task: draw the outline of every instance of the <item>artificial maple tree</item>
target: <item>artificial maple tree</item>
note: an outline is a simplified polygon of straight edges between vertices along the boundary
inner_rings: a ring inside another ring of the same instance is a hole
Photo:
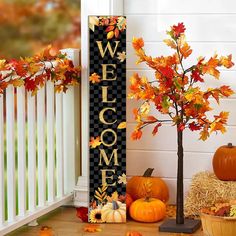
[[[145,77],[141,77],[136,72],[130,79],[130,89],[129,98],[143,101],[140,107],[133,110],[137,124],[131,136],[133,140],[141,139],[143,127],[153,125],[152,135],[156,135],[163,123],[170,123],[177,128],[178,160],[177,183],[177,211],[176,224],[184,224],[183,186],[183,158],[184,154],[183,145],[183,134],[184,130],[199,131],[201,140],[206,140],[212,132],[220,131],[222,134],[226,131],[225,127],[229,113],[224,111],[210,119],[208,113],[212,108],[209,99],[212,98],[219,104],[220,98],[229,97],[235,92],[228,86],[224,85],[217,88],[209,88],[205,91],[201,86],[205,81],[205,75],[209,75],[215,79],[220,79],[220,74],[219,67],[231,68],[234,64],[232,61],[232,55],[224,56],[219,56],[216,54],[208,59],[201,57],[197,59],[196,63],[186,68],[184,62],[190,56],[193,51],[185,39],[185,27],[183,23],[180,23],[171,27],[167,34],[169,38],[163,41],[175,51],[171,56],[165,56],[153,57],[146,55],[144,48],[144,42],[142,38],[133,38],[133,46],[138,57],[137,64],[144,62],[151,68],[155,70],[155,79],[151,81]],[[150,107],[153,103],[158,113],[154,115],[150,115]],[[167,119],[160,118],[160,114],[167,115]]]

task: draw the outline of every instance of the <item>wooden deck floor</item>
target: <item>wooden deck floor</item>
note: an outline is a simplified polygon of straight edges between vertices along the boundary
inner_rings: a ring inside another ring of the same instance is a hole
[[[158,233],[158,223],[152,224],[146,224],[138,223],[133,221],[129,221],[125,224],[101,224],[102,231],[98,233],[87,233],[83,232],[83,228],[85,224],[80,222],[80,220],[76,217],[76,213],[74,208],[62,207],[53,212],[39,219],[39,226],[35,227],[31,227],[25,226],[7,236],[38,236],[40,228],[45,225],[53,228],[55,232],[55,236],[86,236],[91,235],[98,236],[125,236],[126,232],[130,230],[136,230],[141,232],[145,236],[188,236],[188,234]],[[203,236],[201,229],[193,236]]]

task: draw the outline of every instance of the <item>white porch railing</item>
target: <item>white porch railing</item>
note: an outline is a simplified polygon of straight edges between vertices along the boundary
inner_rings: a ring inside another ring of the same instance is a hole
[[[22,87],[15,89],[12,87],[8,87],[5,95],[0,95],[0,235],[4,235],[23,225],[28,223],[54,209],[66,203],[72,199],[74,187],[77,179],[75,168],[76,158],[78,154],[78,140],[77,129],[76,110],[78,105],[76,99],[77,95],[74,88],[70,88],[66,94],[55,94],[52,82],[47,82],[46,88],[42,88],[38,93],[37,96],[33,96]],[[67,49],[63,51],[73,61],[76,66],[79,62],[79,50],[73,49]],[[76,88],[76,92],[80,90]]]

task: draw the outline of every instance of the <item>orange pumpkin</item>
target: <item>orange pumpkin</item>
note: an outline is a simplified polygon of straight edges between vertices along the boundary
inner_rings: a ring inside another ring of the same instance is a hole
[[[127,193],[131,195],[131,197],[135,200],[146,197],[146,192],[143,186],[147,183],[151,182],[152,186],[150,195],[151,197],[159,199],[164,202],[167,202],[169,198],[169,191],[167,186],[165,182],[160,178],[151,176],[154,169],[150,168],[148,168],[145,172],[143,176],[135,176],[130,179],[127,184]]]
[[[233,146],[232,143],[227,144],[229,145],[222,146],[217,149],[214,155],[213,160],[213,169],[215,174],[220,180],[229,181],[235,181],[236,179],[236,146]]]
[[[129,211],[130,215],[132,218],[133,219],[140,222],[156,222],[161,220],[165,217],[166,213],[166,206],[161,200],[153,198],[144,198],[134,201],[131,205]]]
[[[126,234],[126,236],[142,236],[142,234],[137,231],[128,231]]]
[[[126,196],[126,209],[128,210],[131,205],[133,201],[133,200],[130,194],[127,193]]]
[[[51,228],[47,226],[43,226],[40,230],[39,232],[39,236],[53,236],[53,232]]]

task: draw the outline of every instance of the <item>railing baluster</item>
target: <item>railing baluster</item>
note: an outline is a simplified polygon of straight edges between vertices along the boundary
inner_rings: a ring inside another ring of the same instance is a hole
[[[45,205],[46,197],[46,165],[45,144],[45,88],[41,88],[38,92],[37,97],[37,129],[38,149],[38,202],[39,206],[43,206]]]
[[[36,206],[36,146],[35,131],[36,127],[35,120],[35,96],[31,96],[31,92],[27,92],[27,103],[28,107],[27,108],[28,128],[28,187],[29,207],[29,211],[34,211]]]
[[[48,81],[47,84],[47,172],[48,192],[48,202],[53,202],[55,195],[55,167],[54,142],[54,84],[50,81]]]
[[[56,170],[57,190],[57,197],[62,197],[64,194],[64,184],[63,163],[64,165],[63,158],[63,112],[63,94],[59,93],[61,94],[56,94]]]
[[[3,99],[3,94],[0,94],[0,228],[3,224],[5,220],[5,205],[4,186],[4,148],[4,118]]]
[[[20,216],[24,216],[26,211],[26,143],[25,122],[25,89],[24,87],[21,87],[17,88],[17,132],[18,152],[18,209],[19,209],[18,213]]]
[[[14,221],[16,210],[15,208],[16,204],[15,199],[16,195],[15,184],[15,141],[14,130],[15,126],[14,121],[14,90],[13,86],[9,86],[6,90],[6,129],[7,151],[7,203],[8,221],[10,222]]]

